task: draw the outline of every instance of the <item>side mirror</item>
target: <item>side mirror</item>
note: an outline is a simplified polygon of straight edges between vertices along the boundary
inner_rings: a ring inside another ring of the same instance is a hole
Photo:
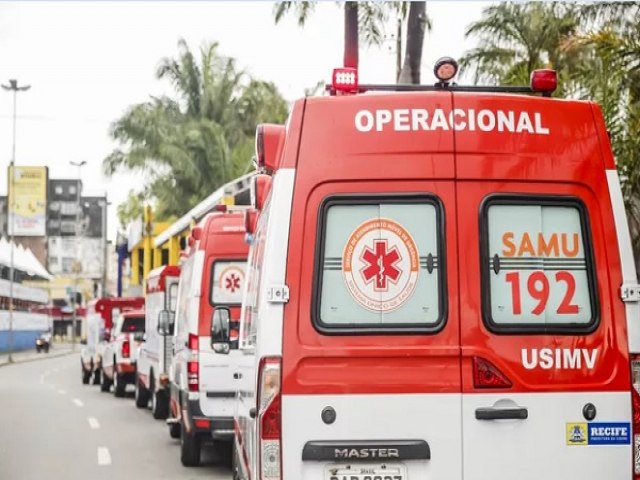
[[[211,328],[211,344],[214,351],[221,354],[228,354],[230,350],[230,314],[229,309],[220,307],[216,308],[212,317]]]
[[[163,310],[159,312],[158,317],[157,330],[160,336],[167,336],[172,334],[172,329],[173,321],[172,314],[167,310]]]

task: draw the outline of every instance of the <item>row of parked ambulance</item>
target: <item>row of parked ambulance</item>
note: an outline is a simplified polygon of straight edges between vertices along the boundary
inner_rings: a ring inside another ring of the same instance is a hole
[[[134,382],[137,407],[151,405],[154,418],[166,418],[171,437],[180,437],[182,463],[196,466],[204,441],[232,455],[234,477],[246,480],[446,480],[640,479],[640,374],[640,295],[619,179],[601,111],[595,103],[548,98],[557,85],[554,71],[534,71],[530,88],[462,87],[452,83],[441,63],[436,86],[366,95],[367,91],[393,88],[357,85],[357,72],[348,69],[335,72],[330,97],[298,99],[285,125],[259,125],[256,136],[257,165],[251,207],[243,211],[214,211],[193,228],[179,266],[154,270],[147,280],[144,310],[131,299],[113,327],[111,342],[86,357],[104,389]],[[147,337],[133,361],[142,317]]]

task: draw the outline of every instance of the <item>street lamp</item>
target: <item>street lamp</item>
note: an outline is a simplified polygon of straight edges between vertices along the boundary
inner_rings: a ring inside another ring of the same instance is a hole
[[[12,155],[10,163],[10,182],[9,189],[11,193],[10,205],[8,210],[11,216],[8,226],[10,247],[10,269],[9,280],[10,284],[9,303],[9,327],[8,350],[8,362],[12,364],[13,342],[13,306],[14,300],[13,295],[14,273],[14,237],[13,232],[14,228],[15,208],[15,167],[16,145],[16,118],[17,93],[29,90],[32,86],[28,85],[18,86],[18,81],[14,79],[9,79],[9,85],[0,85],[4,91],[13,91],[13,134]]]
[[[72,315],[72,350],[75,350],[76,324],[76,304],[79,274],[81,270],[81,264],[79,258],[79,240],[80,226],[79,215],[81,207],[81,187],[82,183],[81,178],[81,168],[88,162],[84,161],[78,162],[70,161],[70,165],[77,167],[78,171],[77,205],[76,213],[75,238],[76,244],[75,261],[72,268],[74,275],[74,288],[72,298],[72,306],[73,310]]]

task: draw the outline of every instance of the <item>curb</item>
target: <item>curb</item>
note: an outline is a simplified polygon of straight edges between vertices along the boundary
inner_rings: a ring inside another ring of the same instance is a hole
[[[19,364],[24,363],[28,363],[36,361],[44,360],[52,358],[62,357],[70,354],[79,353],[79,351],[68,350],[66,351],[57,353],[41,354],[44,356],[34,357],[30,357],[18,360],[14,359],[12,363],[5,361],[0,362],[0,368],[7,366]]]

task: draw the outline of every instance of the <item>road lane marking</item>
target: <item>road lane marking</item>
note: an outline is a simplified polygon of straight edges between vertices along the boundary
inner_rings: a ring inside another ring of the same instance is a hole
[[[93,417],[88,417],[88,422],[90,426],[91,429],[96,429],[100,428],[100,425],[97,419]]]
[[[98,460],[98,464],[99,466],[103,466],[110,465],[112,462],[110,453],[108,448],[106,447],[98,447],[97,452]]]
[[[73,398],[75,399],[72,400],[75,405],[79,407],[82,407],[84,405],[82,401],[78,399]]]
[[[58,392],[59,394],[64,395],[66,394],[66,391],[62,389],[59,389]]]

